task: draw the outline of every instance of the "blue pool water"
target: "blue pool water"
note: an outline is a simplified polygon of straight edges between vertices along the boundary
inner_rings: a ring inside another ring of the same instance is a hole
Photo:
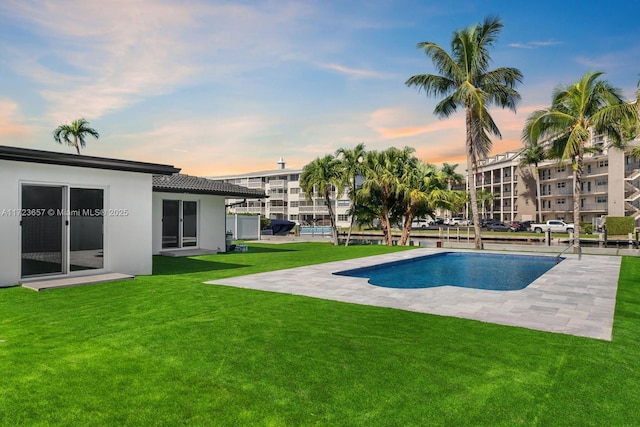
[[[346,276],[368,278],[370,284],[383,287],[396,288],[425,288],[441,286],[453,286],[491,290],[519,290],[524,288],[550,269],[556,264],[556,256],[547,256],[445,252],[443,253],[430,255],[372,266],[338,272],[334,274]]]

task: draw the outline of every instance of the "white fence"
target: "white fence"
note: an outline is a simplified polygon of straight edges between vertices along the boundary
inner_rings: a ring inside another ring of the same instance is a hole
[[[235,214],[226,216],[226,230],[232,233],[235,240],[260,240],[260,215],[245,215]]]

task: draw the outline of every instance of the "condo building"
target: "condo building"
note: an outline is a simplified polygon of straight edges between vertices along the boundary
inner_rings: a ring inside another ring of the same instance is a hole
[[[307,200],[306,195],[300,187],[300,176],[303,169],[296,169],[286,168],[284,158],[280,158],[277,169],[234,175],[210,177],[214,179],[252,189],[259,189],[264,191],[268,197],[264,199],[253,200],[237,199],[228,200],[228,212],[233,213],[242,213],[257,214],[272,219],[280,219],[289,220],[304,225],[329,225],[329,213],[323,198],[317,195],[312,196],[311,201]],[[334,190],[331,195],[332,205],[336,218],[338,227],[348,227],[350,223],[348,212],[350,205],[346,192],[339,197]]]
[[[581,222],[590,222],[605,215],[634,217],[637,223],[640,219],[640,160],[629,154],[612,146],[603,137],[594,137],[590,145],[593,152],[585,155],[580,198]],[[478,169],[474,182],[476,190],[492,194],[493,198],[480,208],[481,215],[506,222],[514,220],[537,220],[535,165],[525,166],[521,165],[521,150],[493,155],[479,162]],[[541,221],[559,219],[571,222],[577,221],[573,216],[573,171],[570,163],[561,163],[557,160],[545,160],[538,165],[540,183]]]

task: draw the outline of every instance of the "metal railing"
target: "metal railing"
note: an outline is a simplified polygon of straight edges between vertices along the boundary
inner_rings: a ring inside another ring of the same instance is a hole
[[[556,266],[560,261],[560,257],[568,250],[572,248],[577,248],[578,252],[578,260],[581,260],[582,254],[582,247],[578,245],[570,245],[564,249],[556,256],[555,261]]]

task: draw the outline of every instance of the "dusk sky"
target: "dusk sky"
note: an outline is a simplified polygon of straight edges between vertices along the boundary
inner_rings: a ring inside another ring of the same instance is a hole
[[[606,80],[620,88],[629,100],[635,92],[640,70],[640,2],[632,1],[412,1],[353,0],[247,1],[65,0],[45,1],[1,0],[0,11],[0,145],[74,153],[74,149],[54,143],[52,132],[58,125],[84,117],[102,135],[98,142],[90,138],[82,154],[170,164],[192,175],[211,176],[274,169],[281,155],[290,168],[301,168],[315,158],[363,142],[368,150],[412,146],[421,160],[433,163],[460,163],[459,171],[465,170],[463,113],[441,120],[432,114],[437,101],[404,84],[411,75],[435,72],[431,62],[415,44],[428,40],[439,44],[449,51],[452,31],[483,21],[487,15],[500,15],[505,26],[492,52],[492,68],[506,66],[521,69],[525,80],[518,88],[522,98],[516,115],[508,110],[491,110],[504,138],[494,141],[493,154],[522,147],[520,135],[527,114],[549,105],[554,86],[575,82],[587,71],[604,71]]]

